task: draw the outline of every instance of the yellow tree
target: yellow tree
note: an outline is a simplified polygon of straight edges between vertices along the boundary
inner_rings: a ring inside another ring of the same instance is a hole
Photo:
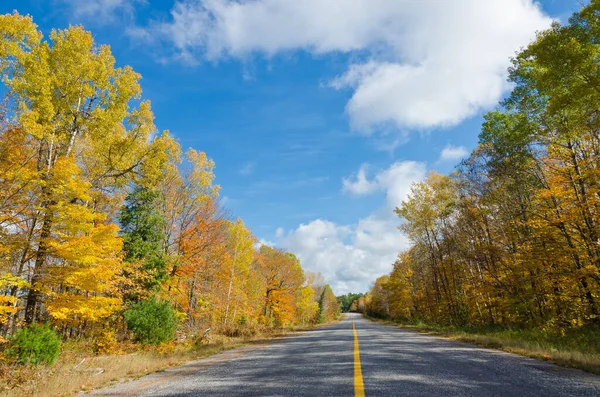
[[[53,204],[47,207],[53,227],[53,233],[48,236],[44,242],[47,256],[43,272],[38,272],[39,282],[31,287],[44,293],[47,313],[62,325],[77,326],[77,332],[82,330],[80,326],[85,325],[89,326],[108,317],[120,307],[121,297],[115,296],[117,275],[121,267],[120,253],[122,245],[117,226],[108,222],[105,214],[94,211],[84,204],[90,200],[91,184],[81,179],[82,173],[74,162],[73,156],[58,159],[51,179],[46,181],[46,187],[51,193],[54,199]]]
[[[233,306],[232,321],[235,321],[238,310],[242,313],[246,313],[250,308],[246,302],[250,301],[252,290],[251,280],[252,276],[251,267],[255,252],[254,246],[256,239],[248,228],[246,228],[242,220],[238,218],[235,222],[228,222],[228,228],[227,232],[228,236],[227,242],[228,250],[232,255],[230,255],[230,269],[228,273],[229,278],[223,323],[227,325],[231,308],[229,307]]]
[[[296,298],[296,304],[298,323],[303,326],[305,326],[316,322],[319,311],[319,303],[315,299],[315,294],[314,290],[309,286],[311,285],[307,285],[299,289]]]
[[[298,259],[293,254],[285,252],[281,250],[262,245],[256,257],[256,266],[263,280],[264,286],[264,293],[263,297],[264,301],[263,311],[264,321],[268,323],[274,322],[280,325],[284,325],[292,321],[295,313],[295,304],[294,300],[296,292],[304,283],[304,275]]]
[[[0,290],[3,296],[0,310],[5,314],[1,316],[0,323],[4,328],[5,333],[10,333],[20,307],[17,295],[19,289],[28,288],[29,284],[20,277],[24,272],[25,267],[34,254],[29,243],[36,229],[35,214],[35,196],[30,193],[39,183],[39,175],[36,168],[35,153],[31,146],[27,135],[22,129],[12,125],[2,123],[0,133],[0,279]],[[5,120],[3,113],[0,119]]]
[[[149,102],[141,102],[138,107],[131,107],[131,101],[140,98],[141,90],[137,80],[141,77],[129,67],[118,68],[108,46],[99,46],[95,44],[91,34],[79,27],[51,31],[48,41],[44,41],[30,17],[25,17],[15,14],[0,15],[0,66],[11,107],[15,108],[14,120],[27,134],[27,140],[34,150],[38,183],[30,193],[34,198],[36,211],[32,216],[31,222],[36,224],[35,232],[21,249],[25,252],[33,252],[32,263],[28,266],[32,286],[28,293],[25,311],[25,322],[33,322],[43,288],[42,278],[48,264],[49,242],[56,232],[54,208],[62,208],[60,200],[49,186],[62,159],[73,157],[83,173],[83,179],[91,183],[92,189],[85,205],[96,211],[106,211],[120,207],[105,193],[118,191],[133,178],[160,168],[156,165],[165,161],[163,142],[170,139],[167,134],[160,135],[150,144],[150,135],[155,132]]]

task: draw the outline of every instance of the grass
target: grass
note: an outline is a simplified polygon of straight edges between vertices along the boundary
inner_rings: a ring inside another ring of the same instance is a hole
[[[402,328],[439,336],[518,354],[554,363],[561,366],[575,368],[596,374],[600,374],[600,327],[594,326],[571,328],[560,331],[548,331],[537,329],[519,329],[502,327],[478,326],[457,327],[453,326],[443,326],[421,323],[399,323],[386,320],[370,319],[377,322],[397,325]]]
[[[287,332],[283,330],[274,330],[257,336],[239,337],[228,337],[217,335],[213,337],[210,343],[195,346],[190,344],[169,344],[157,347],[150,347],[140,350],[138,345],[129,344],[120,346],[121,354],[105,355],[98,356],[91,353],[92,349],[87,341],[63,343],[62,353],[57,363],[51,366],[21,366],[0,361],[0,397],[35,397],[69,396],[81,391],[85,391],[110,385],[127,378],[136,378],[193,360],[213,355],[226,350],[248,344],[261,342],[282,336]]]

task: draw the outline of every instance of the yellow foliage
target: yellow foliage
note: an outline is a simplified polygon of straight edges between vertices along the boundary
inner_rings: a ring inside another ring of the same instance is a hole
[[[118,352],[118,344],[115,335],[114,331],[110,329],[105,329],[95,338],[95,352],[98,354],[114,354]]]
[[[15,314],[21,308],[18,305],[18,297],[11,295],[0,295],[0,324],[6,324],[8,321],[11,315]],[[24,288],[29,286],[29,283],[21,278],[8,273],[0,274],[0,291],[14,287],[19,288]]]

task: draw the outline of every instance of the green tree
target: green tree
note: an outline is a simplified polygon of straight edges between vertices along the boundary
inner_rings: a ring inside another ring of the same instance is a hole
[[[58,358],[60,351],[61,342],[55,331],[47,325],[42,326],[34,324],[18,330],[9,341],[9,347],[6,352],[7,356],[14,359],[21,364],[31,364],[35,365],[44,363],[47,364],[53,364]]]
[[[339,305],[337,299],[334,294],[330,286],[327,283],[324,287],[319,300],[319,313],[318,317],[319,319],[319,323],[325,323],[331,321],[337,317],[339,313]]]
[[[364,297],[364,293],[347,293],[349,294],[338,296],[337,298],[340,308],[342,312],[346,312],[351,311],[351,307],[354,301],[358,300],[359,298]],[[356,311],[356,308],[352,309]]]
[[[123,250],[125,254],[125,261],[132,263],[140,263],[139,269],[142,274],[140,281],[142,289],[150,291],[156,291],[160,285],[168,277],[167,260],[165,252],[166,237],[165,232],[166,219],[161,212],[161,200],[160,193],[145,187],[137,186],[127,197],[126,202],[121,211],[120,219],[123,241]],[[130,294],[129,298],[138,299]],[[130,276],[135,277],[132,273]]]
[[[147,300],[141,301],[132,305],[130,309],[125,312],[125,320],[129,329],[133,332],[137,341],[143,344],[157,344],[169,341],[174,339],[176,333],[177,321],[177,317],[176,313],[172,308],[169,302],[164,301],[160,301],[153,297]]]

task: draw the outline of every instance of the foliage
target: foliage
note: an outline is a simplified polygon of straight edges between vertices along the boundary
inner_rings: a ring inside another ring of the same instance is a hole
[[[318,323],[326,323],[333,320],[339,315],[340,309],[337,299],[334,294],[330,286],[327,283],[324,287],[319,299],[318,304],[319,311],[318,314]]]
[[[96,354],[114,354],[117,350],[118,345],[114,331],[111,329],[104,329],[95,339],[95,346],[94,346]]]
[[[356,311],[357,309],[355,301],[361,298],[366,294],[362,293],[347,293],[349,294],[338,296],[337,298],[340,308],[342,312]],[[354,307],[352,310],[353,304],[354,302]]]
[[[95,322],[106,317],[118,307],[112,290],[114,274],[118,273],[120,241],[115,234],[116,229],[110,222],[120,193],[133,179],[151,183],[166,157],[161,150],[170,139],[167,133],[151,138],[155,131],[149,102],[132,103],[140,98],[139,75],[129,67],[117,68],[109,47],[96,45],[91,34],[80,27],[52,31],[46,41],[31,19],[15,13],[0,16],[0,66],[9,109],[3,121],[0,147],[13,154],[0,158],[0,170],[7,179],[9,196],[2,196],[0,235],[11,253],[3,267],[17,277],[23,277],[26,268],[31,275],[24,311],[24,323],[31,324],[46,308],[41,298],[47,294],[54,305],[50,315],[71,325],[88,320]],[[89,300],[93,304],[78,310],[77,306]],[[9,295],[17,296],[18,288],[11,288]]]
[[[315,302],[315,293],[312,287],[308,285],[303,287],[298,291],[296,300],[296,304],[297,314],[299,321],[300,325],[305,326],[313,323],[317,321],[319,312],[319,302]]]
[[[165,342],[173,340],[175,336],[177,321],[176,313],[172,308],[170,303],[165,301],[160,301],[155,298],[151,298],[134,304],[124,314],[125,320],[129,329],[133,332],[137,341],[143,344],[152,344],[156,345]]]
[[[55,331],[47,325],[38,325],[34,324],[17,331],[9,340],[9,346],[6,352],[6,356],[13,359],[20,364],[30,364],[35,365],[42,364],[53,364],[58,358],[60,351],[61,342]]]
[[[133,273],[125,273],[126,277],[135,278],[143,291],[156,291],[161,283],[167,279],[167,259],[165,254],[166,234],[165,236],[166,219],[160,209],[160,196],[159,192],[138,185],[126,198],[126,202],[120,213],[120,222],[123,239],[123,250],[125,254],[124,260],[131,263],[141,262],[139,269],[144,275],[136,277]],[[129,294],[131,299],[137,299],[135,295]]]
[[[291,323],[295,314],[294,296],[296,291],[301,287],[305,280],[304,275],[299,261],[295,255],[263,245],[260,249],[256,259],[257,263],[257,267],[262,279],[264,287],[264,306],[263,311],[264,321],[282,326]]]

